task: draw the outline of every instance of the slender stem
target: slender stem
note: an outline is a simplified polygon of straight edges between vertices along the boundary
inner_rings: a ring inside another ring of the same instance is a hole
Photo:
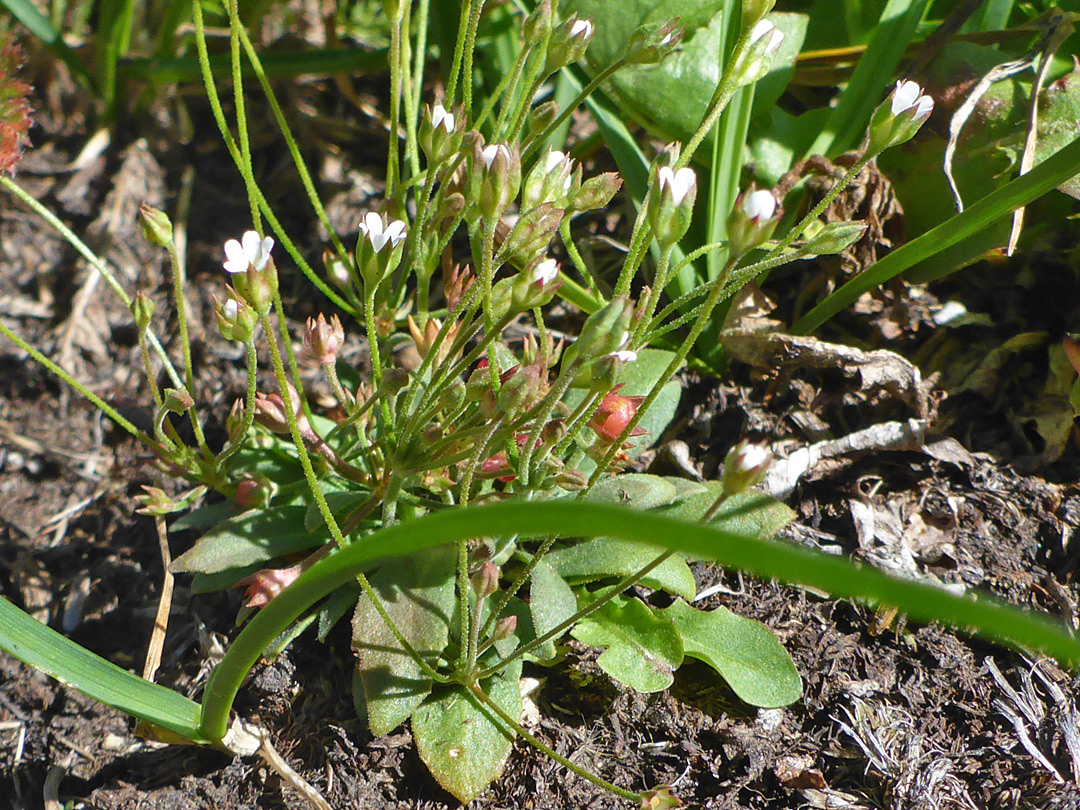
[[[512,653],[493,665],[481,670],[475,674],[475,680],[481,680],[498,673],[515,660],[525,655],[549,641],[558,637],[581,620],[594,612],[612,599],[637,583],[673,555],[676,551],[670,550],[660,554],[640,570],[625,577],[616,584],[601,593],[597,598],[555,627],[530,642],[519,647]]]
[[[536,552],[532,555],[522,570],[515,578],[508,588],[503,590],[496,605],[491,612],[482,629],[481,633],[487,635],[491,630],[492,626],[499,618],[509,602],[529,578],[535,568],[547,553],[558,538],[558,535],[547,535]]]
[[[529,47],[523,46],[519,51],[513,67],[511,71],[488,101],[477,122],[480,123],[501,93],[505,93],[504,102],[501,106],[500,112],[493,131],[498,139],[506,139],[506,134],[503,129],[507,115],[511,108],[514,100],[513,95],[530,51]]]
[[[739,58],[746,47],[750,31],[741,31],[725,67],[725,71],[710,102],[701,124],[683,149],[675,167],[677,169],[689,165],[694,153],[719,119],[733,95],[739,88],[736,80],[735,69],[739,62]]]
[[[230,0],[227,7],[230,25],[230,59],[232,70],[233,93],[237,124],[237,138],[240,148],[241,162],[239,167],[247,192],[252,222],[255,229],[262,238],[263,230],[259,206],[254,190],[255,184],[248,131],[240,56],[240,32],[241,28],[238,11],[238,0]]]
[[[461,71],[465,48],[468,26],[471,15],[471,10],[473,2],[482,2],[482,0],[468,0],[462,2],[459,22],[457,30],[458,35],[455,41],[455,47],[448,81],[446,98],[448,109],[455,101],[458,78]]]
[[[469,688],[469,694],[489,709],[528,743],[542,753],[589,782],[620,797],[636,803],[641,803],[642,798],[640,794],[624,789],[593,774],[560,754],[530,733],[507,713],[477,685]]]
[[[145,329],[140,329],[138,335],[138,342],[145,375],[152,394],[155,405],[155,410],[160,411],[163,406],[163,401],[153,368],[147,342]]]
[[[589,98],[601,84],[625,65],[625,61],[620,58],[611,64],[593,78],[578,94],[573,101],[560,111],[556,118],[525,146],[522,153],[522,161],[543,145],[547,140],[577,108]]]
[[[13,180],[9,175],[0,175],[0,186],[10,192],[57,231],[102,277],[124,305],[130,309],[132,299],[120,284],[106,263],[100,258],[66,225],[44,205],[33,197]],[[172,383],[178,388],[184,387],[184,383],[155,334],[149,329],[146,337],[162,363]]]
[[[463,101],[466,117],[471,117],[472,111],[473,59],[477,32],[480,18],[484,4],[484,0],[470,0],[471,13],[468,22],[468,26],[466,34],[465,50],[461,76],[462,84]]]
[[[427,54],[427,37],[430,15],[430,0],[420,0],[416,14],[416,28],[415,60],[412,72],[412,86],[407,109],[407,154],[410,158],[413,177],[420,173],[419,158],[419,151],[417,140],[420,101],[423,90],[423,80]]]
[[[221,454],[218,459],[219,470],[241,448],[253,425],[255,408],[254,401],[257,394],[257,352],[253,336],[245,344],[245,356],[247,372],[247,380],[244,404],[244,420],[241,428],[235,439]]]
[[[399,168],[399,134],[402,82],[402,61],[401,56],[402,22],[400,17],[391,23],[390,66],[390,126],[386,175],[386,196],[389,200],[395,196],[398,180]]]

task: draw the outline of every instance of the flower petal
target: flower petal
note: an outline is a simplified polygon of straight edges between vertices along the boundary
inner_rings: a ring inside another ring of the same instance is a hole
[[[230,239],[225,243],[224,248],[226,256],[226,260],[223,264],[225,270],[231,274],[246,272],[248,264],[241,244],[238,240]]]

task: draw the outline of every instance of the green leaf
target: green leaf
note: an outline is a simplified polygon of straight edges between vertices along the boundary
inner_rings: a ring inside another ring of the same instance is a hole
[[[434,666],[445,649],[450,637],[450,624],[455,602],[454,576],[456,563],[456,548],[445,546],[411,555],[393,566],[385,566],[368,579],[387,613],[412,647],[430,665]],[[353,646],[364,694],[369,728],[376,737],[385,735],[405,721],[430,693],[431,683],[415,660],[404,651],[376,608],[366,594],[358,599],[353,619]]]
[[[624,541],[609,537],[599,537],[554,549],[544,559],[559,575],[572,584],[591,582],[604,578],[622,578],[638,571],[658,556],[659,550],[652,546]],[[691,600],[696,592],[696,584],[689,568],[682,556],[673,556],[658,566],[641,580],[641,584],[654,589],[663,590]],[[659,543],[664,538],[656,538]]]
[[[648,509],[672,503],[691,496],[702,489],[701,485],[674,477],[665,477],[640,473],[630,473],[605,478],[584,496],[583,500],[587,502],[621,505],[636,509]]]
[[[675,626],[670,620],[658,618],[641,600],[616,597],[582,620],[572,629],[571,634],[582,643],[605,649],[598,660],[599,666],[613,678],[641,692],[658,692],[672,685],[674,670],[681,665],[683,658],[683,646]]]
[[[191,549],[175,559],[170,568],[171,572],[202,573],[210,574],[251,565],[324,544],[328,539],[327,532],[309,533],[304,524],[305,507],[284,506],[249,511],[220,523],[200,538]]]
[[[210,741],[200,730],[200,705],[176,692],[138,677],[95,654],[37,621],[4,598],[0,596],[0,649],[106,705],[115,708],[195,743]]]
[[[577,599],[571,588],[546,560],[541,560],[534,569],[531,576],[529,606],[536,635],[541,636],[559,625],[577,611]],[[535,652],[537,660],[546,661],[553,659],[556,654],[554,639],[539,647]]]
[[[206,529],[236,514],[236,507],[233,503],[227,501],[195,509],[172,522],[169,527],[171,531],[180,531]]]
[[[793,510],[785,504],[766,494],[749,491],[728,498],[713,516],[711,523],[722,530],[762,539],[769,539],[790,523],[796,516]],[[722,482],[709,481],[699,485],[701,490],[680,501],[656,509],[656,514],[693,523],[699,522],[723,491]]]
[[[790,705],[802,696],[802,684],[794,663],[784,648],[768,628],[754,620],[738,616],[722,606],[709,612],[697,610],[680,600],[658,613],[673,622],[681,637],[685,655],[704,661],[721,675],[740,699],[753,706],[769,708]]]
[[[455,686],[424,702],[412,715],[412,730],[419,754],[438,783],[465,805],[470,802],[501,774],[512,747],[513,736],[461,686]],[[492,700],[511,717],[518,718],[521,712],[522,700],[516,678],[494,677],[485,684],[485,690]]]

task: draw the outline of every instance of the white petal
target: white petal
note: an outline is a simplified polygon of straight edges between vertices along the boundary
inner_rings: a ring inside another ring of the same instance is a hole
[[[238,313],[238,305],[237,301],[233,299],[228,299],[223,306],[223,312],[227,320],[234,320]]]
[[[545,167],[546,173],[549,173],[557,167],[566,157],[564,153],[558,150],[554,150],[549,152],[545,160]]]
[[[766,190],[757,190],[748,195],[743,202],[742,208],[747,217],[761,221],[770,219],[774,216],[777,206],[776,200],[772,193]]]
[[[624,346],[628,343],[630,336],[629,331],[624,331],[622,335],[618,344],[620,348]]]
[[[590,21],[585,19],[578,19],[573,24],[570,31],[570,35],[572,38],[583,37],[587,38],[591,35],[592,29],[592,25]]]
[[[393,247],[397,246],[405,236],[406,226],[404,222],[400,220],[392,220],[384,231],[384,235],[391,240]]]
[[[486,168],[490,169],[499,149],[499,145],[491,144],[483,149],[481,155]]]
[[[927,95],[922,95],[918,100],[915,114],[915,118],[920,120],[929,117],[934,107],[934,102],[933,98]]]
[[[432,110],[431,119],[432,127],[437,128],[447,116],[448,114],[445,108],[440,104],[436,104]]]
[[[696,175],[692,169],[685,167],[673,173],[670,183],[672,196],[672,200],[676,206],[681,205],[688,195],[696,186]]]
[[[759,40],[775,28],[774,24],[767,19],[761,19],[754,27],[750,33],[749,42],[751,45]]]
[[[270,253],[274,245],[274,241],[272,237],[266,236],[262,240],[257,251],[257,257],[252,263],[256,270],[262,270],[266,265],[270,258]]]
[[[533,270],[531,275],[532,281],[547,285],[557,277],[559,273],[559,264],[553,259],[546,259],[538,264]]]
[[[230,239],[225,244],[224,249],[227,259],[223,264],[225,270],[231,274],[246,272],[248,263],[244,255],[243,247],[239,241],[234,239]]]
[[[373,240],[375,236],[383,233],[383,221],[381,215],[370,211],[365,214],[364,222],[361,226],[362,232],[368,236],[369,240]]]
[[[890,109],[893,115],[897,115],[912,107],[916,104],[921,92],[920,86],[915,82],[908,80],[897,83],[892,96]]]
[[[770,53],[775,53],[779,48],[784,38],[784,34],[778,29],[774,29],[770,36],[770,40],[766,50]]]
[[[250,230],[243,234],[241,242],[244,256],[249,263],[253,264],[258,261],[261,243],[261,239],[256,231]]]
[[[612,353],[612,356],[625,363],[633,362],[637,360],[637,353],[631,350],[620,350]]]

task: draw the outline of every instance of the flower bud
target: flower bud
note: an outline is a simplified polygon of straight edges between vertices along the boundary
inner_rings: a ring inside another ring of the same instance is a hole
[[[725,458],[722,476],[723,493],[727,496],[737,495],[755,486],[763,481],[772,462],[772,455],[767,444],[753,442],[745,439],[732,447]]]
[[[282,591],[296,580],[303,573],[304,567],[303,563],[299,563],[291,567],[283,569],[263,569],[236,582],[233,587],[245,587],[245,607],[263,607],[279,595]]]
[[[384,216],[369,210],[359,228],[360,232],[355,253],[355,262],[358,271],[368,289],[368,294],[372,294],[379,285],[397,266],[400,261],[406,230],[406,224],[400,220],[389,220]]]
[[[246,343],[250,341],[256,328],[258,316],[254,309],[241,299],[236,291],[230,288],[230,292],[236,295],[222,302],[215,297],[215,305],[214,310],[220,333],[227,340],[234,340]]]
[[[244,401],[238,398],[234,402],[226,419],[226,432],[230,443],[235,444],[242,440],[244,437],[242,432],[245,424],[245,414]]]
[[[390,22],[395,23],[401,22],[404,14],[406,0],[382,0],[383,11],[386,17]]]
[[[648,214],[654,233],[662,249],[667,249],[675,245],[687,231],[690,225],[697,188],[696,175],[693,170],[687,167],[674,172],[670,166],[661,166],[656,173],[656,183],[650,191],[648,203]]]
[[[409,382],[409,374],[403,369],[395,367],[391,367],[384,370],[379,390],[383,394],[387,396],[395,396],[408,386]]]
[[[543,203],[548,202],[561,206],[566,206],[569,197],[573,197],[574,169],[574,161],[560,151],[550,149],[534,166],[525,181],[522,191],[522,210],[527,211]]]
[[[559,263],[552,259],[537,259],[514,279],[512,291],[512,306],[519,311],[523,311],[548,304],[561,284]]]
[[[903,143],[912,138],[933,111],[934,101],[929,95],[922,94],[920,86],[912,81],[897,81],[890,98],[877,107],[872,116],[868,129],[868,154],[877,154],[886,149]]]
[[[581,471],[576,469],[565,469],[556,476],[556,482],[559,487],[569,492],[577,492],[585,489],[588,485],[588,476]]]
[[[509,257],[519,264],[526,265],[546,252],[564,217],[564,210],[555,207],[551,202],[546,202],[529,210],[519,218],[500,249],[500,258]],[[495,265],[502,263],[498,259]]]
[[[623,182],[618,173],[612,172],[598,175],[583,182],[573,195],[570,205],[570,210],[576,213],[605,208],[621,187]]]
[[[324,316],[321,312],[316,319],[309,318],[306,323],[306,328],[303,340],[305,346],[319,365],[323,366],[332,365],[336,360],[336,356],[344,341],[344,331],[339,318],[335,313],[328,323]]]
[[[548,127],[558,117],[559,109],[557,103],[553,101],[546,101],[533,108],[529,113],[527,120],[527,131],[530,138],[536,137]]]
[[[184,413],[193,407],[195,403],[193,398],[187,390],[182,388],[180,389],[167,388],[162,391],[163,397],[163,406],[165,411],[180,414]]]
[[[499,620],[495,625],[490,636],[490,641],[495,642],[501,641],[512,635],[517,630],[518,618],[516,615],[508,615]]]
[[[662,786],[657,788],[646,791],[641,794],[641,799],[640,810],[671,810],[683,806],[683,802],[678,797],[673,794],[670,786]]]
[[[166,213],[143,202],[140,208],[138,219],[144,238],[150,243],[163,248],[169,248],[173,242],[173,230],[171,222]]]
[[[464,135],[465,128],[461,125],[463,110],[459,106],[456,113],[448,112],[440,103],[426,109],[426,114],[420,124],[418,132],[419,143],[427,159],[429,167],[439,167],[459,151]]]
[[[289,433],[289,423],[284,400],[279,391],[268,394],[257,394],[254,401],[255,411],[254,420],[274,433],[283,434]],[[302,408],[299,395],[291,384],[287,387],[293,416],[299,418],[302,414]]]
[[[771,191],[759,189],[752,183],[736,200],[727,222],[727,232],[729,247],[729,256],[736,259],[766,242],[771,236],[780,218],[777,202]]]
[[[545,64],[545,73],[550,74],[569,64],[576,62],[582,58],[592,38],[594,31],[591,21],[579,18],[574,14],[559,26],[555,27],[549,38]]]
[[[783,33],[769,20],[761,19],[752,28],[744,50],[738,56],[734,70],[737,86],[744,86],[755,82],[767,75],[784,38]]]
[[[135,497],[143,506],[136,511],[141,514],[152,515],[165,515],[178,510],[182,505],[177,503],[160,488],[148,485],[140,485],[145,493]]]
[[[251,478],[245,478],[236,484],[235,498],[234,499],[238,505],[246,509],[250,509],[259,506],[264,505],[262,496],[268,494],[265,488],[261,486],[259,481]]]
[[[479,600],[485,599],[495,593],[498,587],[500,573],[498,567],[489,560],[484,562],[471,579],[471,582],[473,590]]]
[[[131,302],[130,309],[139,332],[143,332],[148,329],[155,309],[155,305],[152,299],[143,291],[138,291]]]
[[[742,30],[750,30],[770,12],[775,4],[775,0],[742,0]]]
[[[516,147],[511,148],[503,144],[491,144],[481,149],[478,141],[474,148],[474,164],[480,170],[479,209],[482,217],[489,221],[497,220],[517,196],[521,183],[520,159]]]
[[[807,230],[804,243],[799,250],[800,255],[806,257],[837,254],[842,252],[860,239],[867,229],[867,223],[863,221],[821,223],[815,220]]]
[[[536,4],[534,10],[524,19],[522,31],[525,44],[530,45],[538,44],[548,33],[552,28],[553,16],[551,4],[551,0],[542,0]]]
[[[629,41],[624,59],[627,64],[654,64],[660,62],[677,47],[683,36],[685,30],[676,17],[649,22],[639,26]]]

